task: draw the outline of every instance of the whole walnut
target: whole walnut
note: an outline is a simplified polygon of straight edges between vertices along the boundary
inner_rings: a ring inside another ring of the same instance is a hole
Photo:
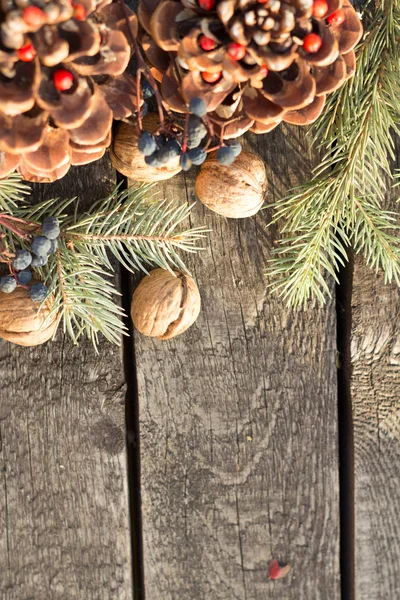
[[[211,210],[226,217],[235,218],[244,218],[254,215],[262,206],[268,186],[264,162],[258,155],[243,150],[230,166],[222,166],[216,158],[216,153],[212,152],[203,164],[201,170],[196,179],[195,190],[201,202]]]
[[[0,337],[10,342],[23,346],[34,346],[42,344],[50,339],[55,332],[58,324],[56,311],[52,314],[47,323],[43,326],[45,320],[48,316],[51,308],[51,300],[47,300],[43,306],[32,301],[29,294],[29,289],[21,287],[17,287],[12,293],[8,294],[0,292]]]
[[[154,270],[140,282],[133,295],[131,306],[131,315],[133,323],[140,333],[163,340],[172,338],[184,332],[194,323],[200,313],[201,300],[198,288],[192,277],[180,271],[174,271],[175,275],[166,270],[159,268]]]
[[[113,166],[122,174],[131,179],[142,182],[152,182],[164,180],[171,178],[181,171],[178,157],[166,165],[161,167],[153,167],[146,164],[144,156],[139,152],[138,145],[138,131],[135,125],[128,123],[122,123],[119,127],[113,140],[110,152],[110,155]],[[159,123],[158,116],[152,113],[148,113],[143,120],[143,130],[152,133],[159,127]]]

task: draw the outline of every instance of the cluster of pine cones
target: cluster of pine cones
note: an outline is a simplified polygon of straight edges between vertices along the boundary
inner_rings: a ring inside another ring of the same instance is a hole
[[[132,53],[129,41],[127,18],[131,20],[131,32],[137,34],[137,18],[130,10],[110,0],[48,0],[0,0],[0,178],[17,169],[27,181],[51,182],[65,175],[71,165],[82,165],[101,158],[111,141],[111,127],[113,118],[122,120],[136,110],[136,81],[125,72]]]
[[[141,46],[152,68],[153,75],[158,80],[164,101],[176,112],[187,112],[187,106],[193,98],[202,98],[206,103],[209,116],[224,139],[234,138],[249,130],[258,133],[269,132],[282,121],[302,125],[312,123],[322,112],[327,94],[337,89],[355,72],[355,55],[353,49],[362,36],[362,26],[358,16],[348,0],[140,0],[138,14],[142,30],[140,37]]]

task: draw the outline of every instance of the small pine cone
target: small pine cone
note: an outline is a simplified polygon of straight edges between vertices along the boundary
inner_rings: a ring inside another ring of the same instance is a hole
[[[101,157],[110,143],[112,119],[125,119],[137,109],[136,81],[125,72],[132,53],[124,10],[120,4],[112,4],[110,0],[79,0],[75,3],[68,0],[0,0],[0,178],[16,169],[29,181],[51,182],[65,175],[71,165],[87,164]],[[137,19],[133,12],[126,8],[133,32],[137,34]]]
[[[141,0],[138,11],[139,19],[147,35],[143,47],[148,59],[161,74],[161,93],[173,110],[183,111],[193,97],[204,98],[215,124],[224,128],[224,137],[235,137],[250,129],[258,133],[269,131],[283,120],[293,123],[308,124],[317,118],[323,109],[326,95],[339,87],[354,73],[355,59],[353,49],[362,36],[362,25],[355,11],[348,0],[327,0],[326,11],[320,9],[316,16],[312,0],[174,0]],[[332,19],[334,13],[339,14],[340,18]]]

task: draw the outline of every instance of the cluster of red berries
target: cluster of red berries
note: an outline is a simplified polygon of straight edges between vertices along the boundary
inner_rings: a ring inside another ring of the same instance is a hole
[[[320,49],[322,45],[322,39],[317,33],[309,33],[304,37],[303,44],[303,49],[308,53],[317,53]],[[230,42],[227,47],[227,54],[234,60],[239,61],[243,59],[246,54],[246,47],[236,42]],[[328,11],[329,7],[326,0],[314,0],[313,5],[313,15],[317,18],[324,18]],[[199,46],[206,52],[214,50],[218,45],[214,39],[201,34],[198,41]],[[343,10],[339,9],[327,17],[328,24],[337,26],[342,24],[346,18]],[[203,71],[201,75],[204,81],[208,83],[217,83],[222,76],[222,71],[214,72]],[[215,0],[198,0],[199,7],[205,11],[209,11],[213,9],[215,5]],[[268,74],[268,70],[266,66],[262,66],[261,69],[264,77]],[[261,4],[265,3],[269,0],[256,0]]]
[[[22,18],[27,25],[36,28],[41,26],[45,21],[45,14],[39,6],[32,5],[24,8],[22,14]],[[66,91],[72,88],[74,81],[73,74],[65,69],[58,69],[53,74],[53,81],[55,88],[59,91]],[[34,46],[28,37],[26,43],[17,50],[17,56],[20,61],[28,63],[33,61],[36,56],[36,51]],[[87,13],[83,4],[73,2],[73,0],[69,0],[74,9],[74,19],[81,21],[85,20]]]

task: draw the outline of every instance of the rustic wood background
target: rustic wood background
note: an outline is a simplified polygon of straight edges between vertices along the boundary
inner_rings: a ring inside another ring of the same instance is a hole
[[[248,600],[395,600],[400,597],[400,460],[399,389],[400,382],[399,293],[395,287],[388,287],[357,258],[347,318],[349,369],[339,369],[339,379],[347,376],[352,403],[354,446],[350,440],[345,449],[355,472],[348,488],[339,463],[338,431],[343,403],[338,401],[337,312],[335,288],[326,307],[310,306],[309,311],[291,311],[267,291],[264,270],[276,232],[267,227],[271,216],[267,209],[249,220],[225,220],[199,205],[193,211],[192,223],[207,225],[213,231],[203,252],[189,262],[201,290],[203,307],[199,319],[187,333],[166,343],[134,335],[121,350],[103,341],[98,356],[87,342],[76,348],[59,331],[55,342],[31,350],[0,342],[0,454],[1,466],[0,507],[0,598],[6,600]],[[304,132],[285,125],[264,138],[247,137],[247,147],[260,153],[266,161],[270,186],[267,204],[308,174],[313,161]],[[33,188],[33,198],[80,194],[89,202],[106,195],[116,180],[107,157],[101,163],[72,171],[58,184]],[[194,171],[158,186],[167,199],[194,201]],[[282,581],[268,581],[266,567],[273,557],[292,564],[291,574]],[[354,581],[341,586],[341,565],[348,548],[354,548]],[[128,306],[135,281],[122,273],[123,303]],[[350,520],[344,520],[339,488],[355,516],[354,539]],[[351,293],[351,277],[343,277],[343,286]]]

